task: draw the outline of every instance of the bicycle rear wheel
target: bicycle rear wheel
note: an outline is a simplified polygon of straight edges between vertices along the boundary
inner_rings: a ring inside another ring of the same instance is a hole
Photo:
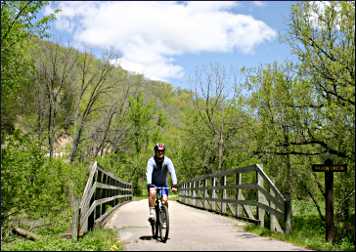
[[[164,205],[161,206],[159,213],[159,221],[158,219],[159,225],[159,235],[162,242],[166,242],[168,238],[169,230],[169,221],[168,208]]]

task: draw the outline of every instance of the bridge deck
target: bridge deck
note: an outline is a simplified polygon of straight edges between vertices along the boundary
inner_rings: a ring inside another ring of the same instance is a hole
[[[297,247],[289,243],[262,237],[243,231],[242,227],[244,223],[235,219],[219,215],[206,211],[187,206],[174,201],[170,201],[169,210],[171,227],[168,242],[164,243],[159,242],[151,238],[151,232],[149,224],[147,220],[148,214],[148,205],[147,200],[129,202],[113,212],[108,218],[104,227],[117,229],[120,239],[124,244],[125,250],[144,250],[148,251],[155,250],[183,250],[187,251],[192,250],[217,250],[221,251],[230,250],[241,251],[252,250],[257,251],[261,250],[284,251],[309,251],[306,249]]]

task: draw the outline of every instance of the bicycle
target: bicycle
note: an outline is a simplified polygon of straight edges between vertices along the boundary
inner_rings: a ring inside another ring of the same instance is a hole
[[[156,219],[150,221],[151,225],[152,232],[153,238],[157,239],[159,237],[162,242],[166,242],[168,238],[169,230],[169,217],[168,210],[167,206],[163,204],[161,190],[164,189],[169,189],[169,187],[155,187],[157,190],[155,204],[155,211]]]

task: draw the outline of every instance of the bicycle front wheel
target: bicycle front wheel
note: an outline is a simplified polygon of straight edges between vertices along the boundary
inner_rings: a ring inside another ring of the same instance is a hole
[[[164,205],[161,206],[159,213],[159,235],[162,242],[166,242],[168,238],[169,230],[169,221],[168,208]]]

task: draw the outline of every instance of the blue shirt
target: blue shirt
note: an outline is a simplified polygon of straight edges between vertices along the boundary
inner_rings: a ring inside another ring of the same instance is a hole
[[[170,173],[172,180],[172,184],[175,185],[177,184],[177,179],[174,166],[170,158],[164,156],[163,162],[159,163],[156,163],[154,156],[150,158],[147,163],[146,175],[147,179],[147,184],[153,184],[157,186],[168,186],[168,175],[167,177],[168,172]]]

